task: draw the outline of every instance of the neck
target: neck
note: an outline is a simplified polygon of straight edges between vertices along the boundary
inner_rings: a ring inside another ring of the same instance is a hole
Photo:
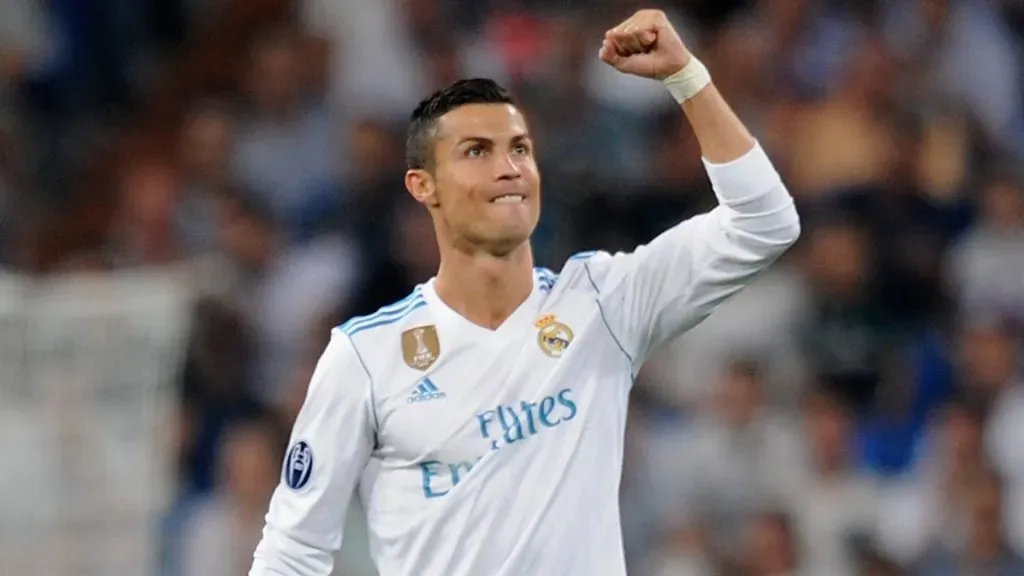
[[[467,253],[454,249],[447,250],[443,255],[435,282],[435,289],[439,297],[451,308],[465,318],[475,324],[491,329],[499,327],[529,296],[533,289],[533,258],[529,244],[525,243],[506,256],[498,257],[483,253]]]

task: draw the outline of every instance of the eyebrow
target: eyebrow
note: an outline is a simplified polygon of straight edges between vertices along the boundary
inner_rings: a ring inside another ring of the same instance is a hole
[[[470,136],[457,141],[456,146],[461,146],[467,143],[477,143],[490,145],[494,143],[494,140],[490,138],[479,136]],[[510,139],[511,143],[516,144],[527,140],[531,140],[529,133],[521,133],[514,136]]]

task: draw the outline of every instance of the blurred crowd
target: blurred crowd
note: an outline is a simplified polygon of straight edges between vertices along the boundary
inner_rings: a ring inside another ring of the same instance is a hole
[[[186,265],[200,293],[182,374],[175,437],[180,492],[165,521],[163,573],[184,576],[244,574],[279,472],[286,436],[330,327],[401,298],[436,271],[438,256],[429,217],[403,190],[405,119],[420,98],[462,76],[490,76],[510,86],[531,120],[545,181],[544,213],[534,244],[538,264],[558,270],[567,256],[583,249],[627,250],[714,203],[695,142],[678,109],[657,83],[617,75],[595,58],[604,29],[648,3],[631,0],[181,0],[90,3],[1,0],[0,5],[0,266],[38,274]],[[774,160],[798,202],[805,230],[799,244],[745,292],[649,361],[634,387],[622,494],[625,537],[631,575],[1024,575],[1024,170],[1024,4],[1016,0],[666,0],[659,3]],[[364,535],[355,519],[338,574],[368,574]]]

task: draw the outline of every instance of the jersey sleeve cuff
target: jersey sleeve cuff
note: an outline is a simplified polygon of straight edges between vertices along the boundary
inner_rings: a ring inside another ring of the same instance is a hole
[[[766,194],[781,188],[781,178],[759,142],[755,142],[754,147],[743,156],[726,163],[713,163],[704,158],[702,160],[716,196],[720,203],[730,206],[736,206],[761,197]]]

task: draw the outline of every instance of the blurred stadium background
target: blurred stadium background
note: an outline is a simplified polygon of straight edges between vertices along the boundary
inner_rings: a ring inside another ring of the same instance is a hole
[[[646,2],[624,0],[0,0],[0,575],[244,575],[282,459],[282,445],[330,326],[402,297],[438,265],[430,221],[402,190],[404,120],[418,98],[462,75],[490,75],[511,86],[531,117],[545,176],[545,212],[535,240],[538,264],[558,270],[565,256],[584,248],[627,249],[714,201],[681,115],[658,84],[618,76],[595,58],[602,31]],[[801,207],[805,230],[799,245],[748,290],[648,363],[633,392],[621,499],[631,575],[1024,575],[1024,390],[1021,349],[1024,302],[1024,4],[1018,0],[665,0],[659,3],[713,72],[716,82],[773,156]],[[356,509],[336,574],[373,575]]]

